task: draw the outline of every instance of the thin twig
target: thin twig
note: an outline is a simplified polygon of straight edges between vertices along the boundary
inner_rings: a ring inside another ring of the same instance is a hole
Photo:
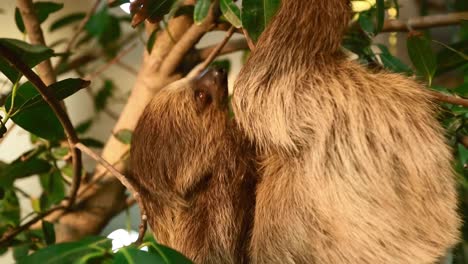
[[[98,69],[94,72],[88,75],[85,79],[91,80],[95,78],[97,76],[101,74],[109,68],[116,63],[121,60],[122,56],[123,57],[133,50],[137,45],[137,43],[134,43],[127,48],[123,50],[112,59],[107,62],[107,63],[103,65]]]
[[[255,45],[253,41],[250,37],[246,29],[244,27],[242,30],[247,43],[250,50],[253,50],[255,47]]]
[[[0,55],[10,64],[20,72],[34,85],[41,95],[44,100],[51,108],[59,120],[63,127],[66,135],[72,156],[73,170],[73,183],[71,188],[68,207],[73,206],[81,181],[82,163],[82,159],[80,151],[74,147],[74,144],[78,143],[79,141],[77,134],[67,114],[60,104],[49,91],[49,89],[39,76],[35,73],[20,59],[9,48],[2,44],[0,44]],[[89,85],[89,81],[83,85]]]
[[[446,26],[459,24],[463,20],[468,20],[468,12],[457,12],[459,13],[454,13],[439,15],[434,15],[418,17],[411,18],[405,22],[397,20],[386,20],[383,27],[382,32],[408,32],[410,29],[417,30]]]
[[[144,234],[146,230],[147,222],[147,216],[145,211],[143,202],[139,193],[130,181],[121,173],[116,169],[108,162],[101,157],[93,151],[81,143],[76,143],[75,147],[85,153],[92,158],[98,162],[104,167],[122,183],[133,195],[135,199],[138,203],[140,208],[141,213],[141,217],[140,232],[139,237],[137,243],[142,241]]]
[[[26,223],[18,227],[8,231],[6,231],[0,239],[0,247],[3,247],[8,244],[8,242],[12,239],[17,235],[30,227],[37,222],[43,219],[47,216],[56,211],[61,210],[67,209],[68,208],[62,205],[61,205],[51,208],[44,212],[40,213],[35,217]]]
[[[201,69],[203,70],[207,68],[214,60],[219,54],[223,48],[227,43],[234,33],[235,27],[232,26],[227,32],[225,38],[211,51],[210,55],[206,58],[202,64]]]

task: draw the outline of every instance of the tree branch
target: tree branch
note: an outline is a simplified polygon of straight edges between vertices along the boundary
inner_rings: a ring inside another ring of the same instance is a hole
[[[203,35],[209,31],[214,25],[215,15],[214,13],[217,6],[217,1],[215,1],[211,4],[209,12],[207,16],[203,22],[199,25],[193,24],[182,37],[175,45],[170,52],[163,62],[159,71],[161,75],[169,76],[173,74],[176,69],[179,65],[183,58],[189,51],[200,39]]]
[[[386,20],[383,27],[382,32],[407,32],[411,30],[417,30],[454,25],[459,24],[463,20],[468,20],[468,12],[460,12],[458,13],[454,13],[439,15],[434,15],[426,16],[411,18],[405,22],[397,20]]]
[[[111,66],[115,64],[120,61],[123,57],[133,50],[137,45],[137,43],[134,43],[127,48],[123,50],[113,58],[106,63],[107,64],[102,65],[99,69],[85,77],[85,79],[91,80],[105,71]]]
[[[249,49],[249,48],[245,39],[235,39],[237,40],[232,40],[227,43],[226,44],[219,52],[218,55],[223,55],[234,52],[242,50],[246,50]],[[204,60],[206,60],[210,55],[213,51],[215,49],[218,47],[218,44],[211,46],[199,50],[200,58]]]
[[[67,114],[60,104],[49,91],[49,89],[39,76],[35,73],[24,63],[8,48],[2,44],[0,44],[0,56],[4,57],[6,61],[23,74],[37,89],[46,103],[50,106],[53,111],[58,118],[64,129],[69,145],[71,155],[72,153],[73,171],[73,181],[68,202],[69,202],[68,206],[70,207],[74,204],[78,190],[80,185],[82,169],[82,160],[80,151],[73,146],[80,141]]]
[[[34,7],[32,0],[17,0],[17,6],[20,12],[31,44],[40,45],[46,46],[42,30],[36,13]],[[47,85],[49,85],[56,82],[56,78],[50,59],[48,59],[38,64],[37,68],[39,75],[44,83]]]
[[[201,70],[203,70],[207,68],[214,60],[219,54],[224,47],[232,36],[234,32],[235,28],[235,27],[232,26],[228,31],[226,34],[225,38],[219,43],[218,43],[216,47],[213,48],[208,56],[204,61],[201,66]]]
[[[439,92],[433,91],[429,91],[429,92],[437,101],[448,103],[465,107],[468,107],[468,99],[447,95]]]

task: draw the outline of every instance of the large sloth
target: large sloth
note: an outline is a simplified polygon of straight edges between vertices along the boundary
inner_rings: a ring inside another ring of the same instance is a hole
[[[346,59],[340,50],[340,43],[351,16],[349,0],[282,0],[282,6],[259,40],[257,45],[236,81],[233,100],[235,116],[243,132],[257,145],[261,163],[260,178],[256,193],[256,206],[251,251],[252,263],[433,263],[457,242],[460,221],[457,213],[455,180],[451,167],[451,153],[444,140],[443,132],[436,119],[432,99],[421,84],[397,74],[380,71],[372,71]]]
[[[209,70],[197,78],[175,83],[159,92],[152,100],[141,117],[134,133],[131,149],[131,178],[144,199],[150,225],[158,242],[177,249],[199,264],[247,263],[247,253],[250,229],[253,219],[255,177],[254,151],[242,138],[228,114],[227,101],[227,81],[225,72],[221,70]]]

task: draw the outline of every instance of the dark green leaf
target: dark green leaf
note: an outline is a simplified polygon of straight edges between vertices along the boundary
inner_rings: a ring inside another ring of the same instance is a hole
[[[194,14],[194,20],[197,25],[200,25],[208,14],[209,9],[211,4],[211,0],[198,0],[196,4],[195,3]]]
[[[468,149],[465,148],[462,144],[458,144],[458,155],[462,164],[464,165],[467,164],[468,158]]]
[[[364,12],[359,15],[359,25],[361,26],[362,30],[371,35],[373,35],[376,30],[374,26],[374,24],[369,12]]]
[[[88,33],[98,39],[99,42],[103,45],[107,45],[112,44],[120,37],[121,31],[119,21],[119,19],[111,14],[109,12],[108,8],[104,7],[93,15],[88,22],[85,27]]]
[[[131,142],[132,135],[132,131],[127,129],[123,129],[114,134],[114,135],[121,143],[126,144],[130,144]]]
[[[437,60],[438,64],[437,73],[438,75],[458,68],[467,64],[468,60],[463,55],[468,55],[468,38],[467,40],[461,41],[444,48],[437,55]]]
[[[23,258],[27,256],[29,252],[30,245],[28,244],[24,245],[22,245],[14,247],[13,250],[13,258],[17,261],[18,261]]]
[[[170,263],[185,264],[192,264],[194,263],[182,254],[173,249],[170,248],[163,245],[158,244],[154,242],[151,245],[150,249],[155,249],[154,250],[150,250],[150,252],[156,252],[162,257],[170,261]]]
[[[50,207],[50,205],[56,204],[62,201],[65,197],[65,187],[62,178],[61,172],[57,170],[52,171],[54,172],[42,174],[39,177],[41,185],[43,189],[43,194],[47,199],[47,204],[45,204],[45,207]]]
[[[61,124],[54,113],[48,105],[44,103],[40,103],[16,113],[12,118],[13,121],[24,129],[42,138],[50,140],[58,140],[63,139],[65,135]],[[15,106],[20,106],[39,95],[37,91],[30,82],[27,82],[19,87],[15,100]],[[8,97],[6,104],[8,110],[11,106],[11,96]]]
[[[94,100],[94,103],[96,111],[101,111],[106,108],[107,104],[109,100],[112,96],[114,92],[115,88],[114,83],[110,80],[105,80],[103,86],[97,93]]]
[[[75,131],[79,134],[83,134],[87,132],[90,128],[92,126],[93,120],[91,119],[89,120],[87,120],[79,124],[75,127]]]
[[[147,7],[148,13],[148,17],[154,20],[159,20],[161,19],[167,14],[171,11],[171,9],[175,2],[175,0],[161,0],[157,1],[149,1],[148,8]]]
[[[0,172],[0,186],[5,187],[9,187],[13,183],[15,179],[22,178],[33,175],[38,174],[44,173],[50,170],[50,164],[47,162],[36,157],[35,157],[25,160],[27,161],[22,161],[19,159],[8,165],[3,168]]]
[[[234,0],[220,0],[220,7],[222,12],[224,16],[234,27],[239,28],[242,26],[241,20],[240,17],[240,10],[238,6],[232,1]]]
[[[0,46],[1,46],[9,50],[9,52],[15,55],[18,59],[25,63],[31,68],[35,66],[44,60],[48,59],[54,55],[53,50],[43,46],[37,45],[31,45],[27,43],[17,40],[13,39],[0,38]],[[11,82],[15,83],[19,79],[20,73],[9,64],[4,58],[0,57],[0,70]]]
[[[149,37],[146,45],[147,50],[150,55],[153,48],[156,38],[158,30],[154,30]]]
[[[251,39],[256,42],[261,34],[268,24],[271,19],[275,14],[280,4],[280,0],[243,0],[242,5],[242,25],[247,31]]]
[[[160,255],[156,254],[152,254],[148,252],[142,251],[136,248],[127,247],[119,250],[115,255],[114,264],[128,264],[145,263],[164,264],[168,264]],[[178,263],[180,262],[171,262],[172,263]]]
[[[77,12],[79,13],[75,13],[69,14],[53,22],[49,28],[49,29],[51,32],[59,29],[63,27],[67,26],[71,24],[82,20],[87,15],[83,12]]]
[[[383,0],[378,0],[376,1],[377,15],[377,22],[376,29],[375,33],[378,34],[377,33],[381,32],[382,29],[384,24],[385,16],[385,1]]]
[[[90,81],[79,79],[66,79],[61,81],[54,83],[48,87],[54,97],[54,98],[60,101],[72,95],[78,91],[90,85]],[[37,95],[26,102],[20,107],[20,111],[46,103],[41,95]]]
[[[55,243],[56,236],[55,235],[54,225],[51,223],[47,221],[43,220],[42,223],[42,229],[44,233],[44,237],[47,245],[50,245]]]
[[[108,238],[92,237],[90,238],[86,238],[80,241],[76,242],[65,243],[57,244],[41,249],[34,253],[22,259],[18,264],[36,264],[40,263],[55,264],[61,264],[74,263],[78,259],[83,256],[95,252],[101,252],[103,253],[110,250],[111,246],[111,242]]]
[[[431,85],[433,77],[436,71],[437,65],[435,56],[431,48],[430,40],[421,35],[412,35],[408,37],[407,43],[408,53],[411,60],[413,64],[418,72],[420,76],[425,77],[430,85]]]
[[[18,226],[20,222],[20,208],[18,199],[13,189],[6,189],[5,194],[2,200],[0,200],[0,234],[3,234],[9,227],[14,226]]]
[[[381,52],[379,55],[385,68],[386,68],[394,72],[401,73],[405,73],[411,76],[412,72],[412,71],[410,67],[409,67],[401,61],[396,57],[391,54],[386,46],[379,44],[378,45],[379,49],[380,48]]]
[[[82,144],[86,145],[87,147],[98,148],[102,148],[104,147],[104,143],[95,139],[91,138],[84,138],[80,140]]]
[[[55,12],[63,8],[64,5],[59,3],[51,2],[35,2],[34,5],[35,12],[38,18],[39,22],[40,23],[44,22],[48,17],[50,14]],[[25,27],[20,13],[18,8],[16,8],[15,11],[15,21],[19,30],[24,33],[25,31]]]

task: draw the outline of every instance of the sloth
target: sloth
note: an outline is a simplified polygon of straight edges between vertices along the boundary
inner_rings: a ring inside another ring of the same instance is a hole
[[[228,112],[227,74],[221,69],[210,69],[194,79],[179,81],[161,90],[152,100],[144,111],[134,132],[130,155],[131,178],[143,198],[149,224],[158,242],[169,246],[179,251],[197,263],[248,263],[247,257],[249,236],[254,212],[256,171],[254,155],[255,150],[239,132]]]
[[[252,263],[433,263],[458,241],[460,222],[457,209],[455,177],[451,167],[451,152],[444,139],[444,132],[435,117],[437,109],[430,94],[417,82],[401,75],[380,70],[370,70],[346,58],[339,47],[351,17],[349,0],[282,0],[280,8],[262,35],[236,80],[232,102],[236,121],[244,134],[255,145],[259,161],[259,179],[257,183],[255,211],[250,250]]]

